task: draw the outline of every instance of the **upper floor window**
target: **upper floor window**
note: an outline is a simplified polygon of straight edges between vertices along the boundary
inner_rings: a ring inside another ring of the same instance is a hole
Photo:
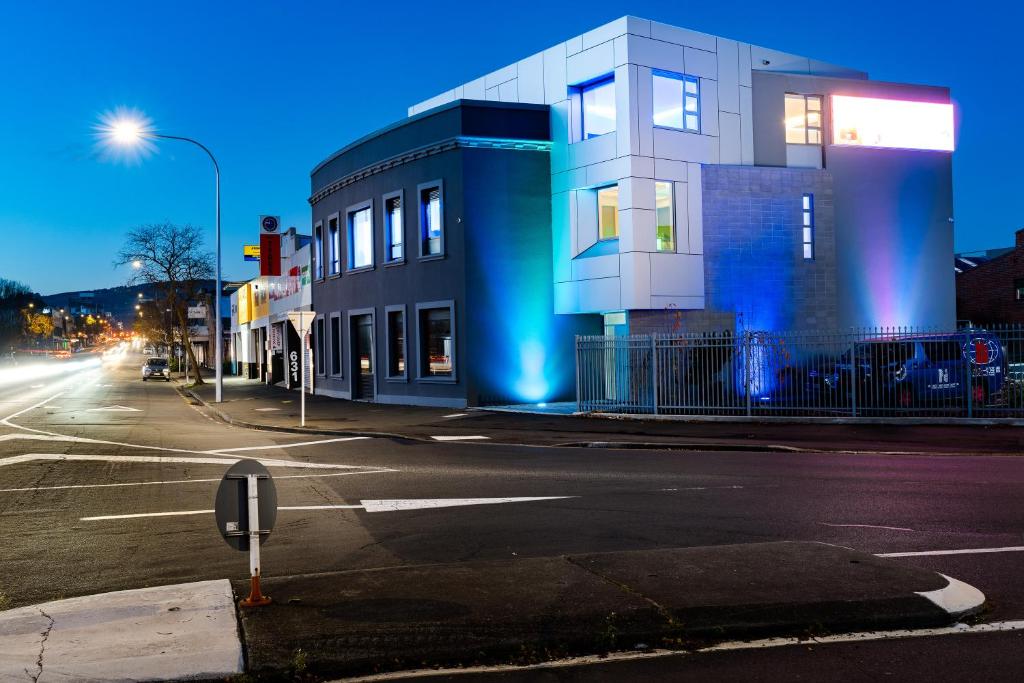
[[[699,80],[694,77],[670,72],[653,71],[653,121],[656,126],[674,128],[699,133]]]
[[[598,189],[597,193],[598,213],[598,240],[615,239],[619,237],[618,210],[618,185]]]
[[[802,200],[802,219],[803,241],[803,258],[807,260],[814,260],[814,201],[813,194],[804,194]]]
[[[656,213],[657,225],[656,241],[658,251],[669,252],[675,252],[675,239],[673,201],[673,183],[657,181],[655,185]]]
[[[441,196],[441,186],[437,185],[421,187],[420,194],[421,256],[439,255],[443,253],[443,230]]]
[[[581,106],[582,136],[583,140],[613,132],[616,128],[616,101],[614,77],[590,83],[579,87]]]
[[[401,193],[385,197],[384,208],[386,261],[391,262],[401,261],[404,257],[404,235],[402,205],[402,198]]]
[[[367,206],[348,212],[348,232],[349,256],[348,269],[354,269],[368,267],[373,265],[373,240],[371,207]]]
[[[313,254],[315,278],[321,280],[324,276],[324,270],[323,263],[324,259],[323,238],[323,228],[322,223],[317,223],[314,229],[314,249]]]
[[[1015,297],[1017,301],[1024,301],[1024,279],[1017,279],[1014,281],[1015,293]]]
[[[822,97],[818,95],[806,95],[787,93],[785,97],[785,120],[786,142],[790,144],[822,144]]]
[[[341,251],[341,247],[338,221],[338,217],[333,217],[328,220],[328,240],[330,252],[329,267],[329,275],[335,275],[340,273]]]

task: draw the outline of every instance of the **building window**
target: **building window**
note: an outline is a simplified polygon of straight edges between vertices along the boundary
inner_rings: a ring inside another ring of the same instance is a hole
[[[323,260],[324,262],[323,239],[323,228],[322,223],[317,223],[314,229],[314,247],[313,254],[315,278],[320,279],[324,278]]]
[[[388,307],[386,313],[387,337],[387,355],[388,363],[387,370],[389,379],[403,379],[407,376],[406,367],[405,306],[398,307]]]
[[[372,211],[369,204],[354,210],[350,209],[348,213],[348,269],[351,270],[369,267],[373,265],[373,248]]]
[[[657,229],[656,238],[658,251],[669,252],[675,252],[674,204],[673,199],[673,183],[657,181],[655,187]]]
[[[614,132],[616,128],[616,101],[614,77],[610,77],[578,87],[581,104],[582,138],[584,140]]]
[[[419,359],[419,377],[423,379],[454,379],[454,371],[453,304],[449,302],[417,304]]]
[[[342,342],[342,327],[340,315],[335,315],[331,317],[331,328],[330,332],[331,340],[331,374],[339,377],[342,373],[342,350],[341,346]]]
[[[328,271],[329,275],[336,275],[340,273],[341,251],[338,217],[335,216],[328,219],[328,243],[330,251],[329,264]]]
[[[317,374],[321,375],[325,374],[325,322],[323,317],[316,319],[315,328],[315,342],[316,370]]]
[[[813,194],[804,194],[802,200],[802,220],[803,258],[807,260],[813,260],[815,256],[814,251],[814,225],[815,221],[814,212],[814,203]]]
[[[785,120],[786,142],[790,144],[811,144],[820,145],[822,141],[822,97],[817,95],[806,95],[787,93],[785,97]]]
[[[402,206],[402,197],[401,192],[385,197],[384,204],[385,258],[385,262],[398,262],[404,260],[404,228]]]
[[[598,236],[599,240],[615,239],[619,237],[618,204],[618,185],[597,189],[598,219]]]
[[[1024,301],[1024,279],[1016,279],[1014,282],[1015,292],[1015,297],[1018,302]]]
[[[420,186],[420,193],[421,256],[435,256],[443,253],[443,226],[441,188],[440,184],[426,186]]]
[[[653,125],[684,130],[692,132],[699,132],[699,80],[694,77],[670,72],[653,71]]]

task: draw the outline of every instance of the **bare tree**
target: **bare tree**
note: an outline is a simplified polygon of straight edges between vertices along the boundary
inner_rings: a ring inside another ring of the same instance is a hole
[[[153,285],[179,323],[188,363],[192,366],[197,385],[203,383],[190,341],[187,318],[187,304],[196,299],[200,282],[211,278],[214,271],[212,254],[202,250],[202,237],[198,228],[188,224],[161,223],[141,225],[129,231],[126,240],[115,261],[116,266],[131,265],[135,271],[128,284],[146,283]],[[211,339],[211,343],[223,343],[220,339]]]

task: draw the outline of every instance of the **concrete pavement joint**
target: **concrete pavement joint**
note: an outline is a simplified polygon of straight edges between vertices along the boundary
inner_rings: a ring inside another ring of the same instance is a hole
[[[570,556],[565,556],[565,560],[570,564],[577,567],[586,572],[626,593],[638,597],[651,605],[666,622],[669,626],[675,629],[681,629],[682,625],[677,621],[669,610],[653,599],[645,595],[627,584],[617,581],[578,562]]]
[[[34,675],[26,669],[25,672],[34,683],[37,683],[42,674],[44,666],[44,658],[46,643],[55,624],[55,620],[46,612],[42,608],[38,608],[39,613],[47,619],[49,623],[45,629],[40,633],[41,637],[39,654],[36,663],[37,669]]]

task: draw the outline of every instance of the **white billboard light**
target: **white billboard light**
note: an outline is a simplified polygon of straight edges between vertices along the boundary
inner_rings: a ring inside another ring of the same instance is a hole
[[[832,95],[832,113],[833,145],[944,151],[952,152],[954,148],[954,107],[950,104]]]

